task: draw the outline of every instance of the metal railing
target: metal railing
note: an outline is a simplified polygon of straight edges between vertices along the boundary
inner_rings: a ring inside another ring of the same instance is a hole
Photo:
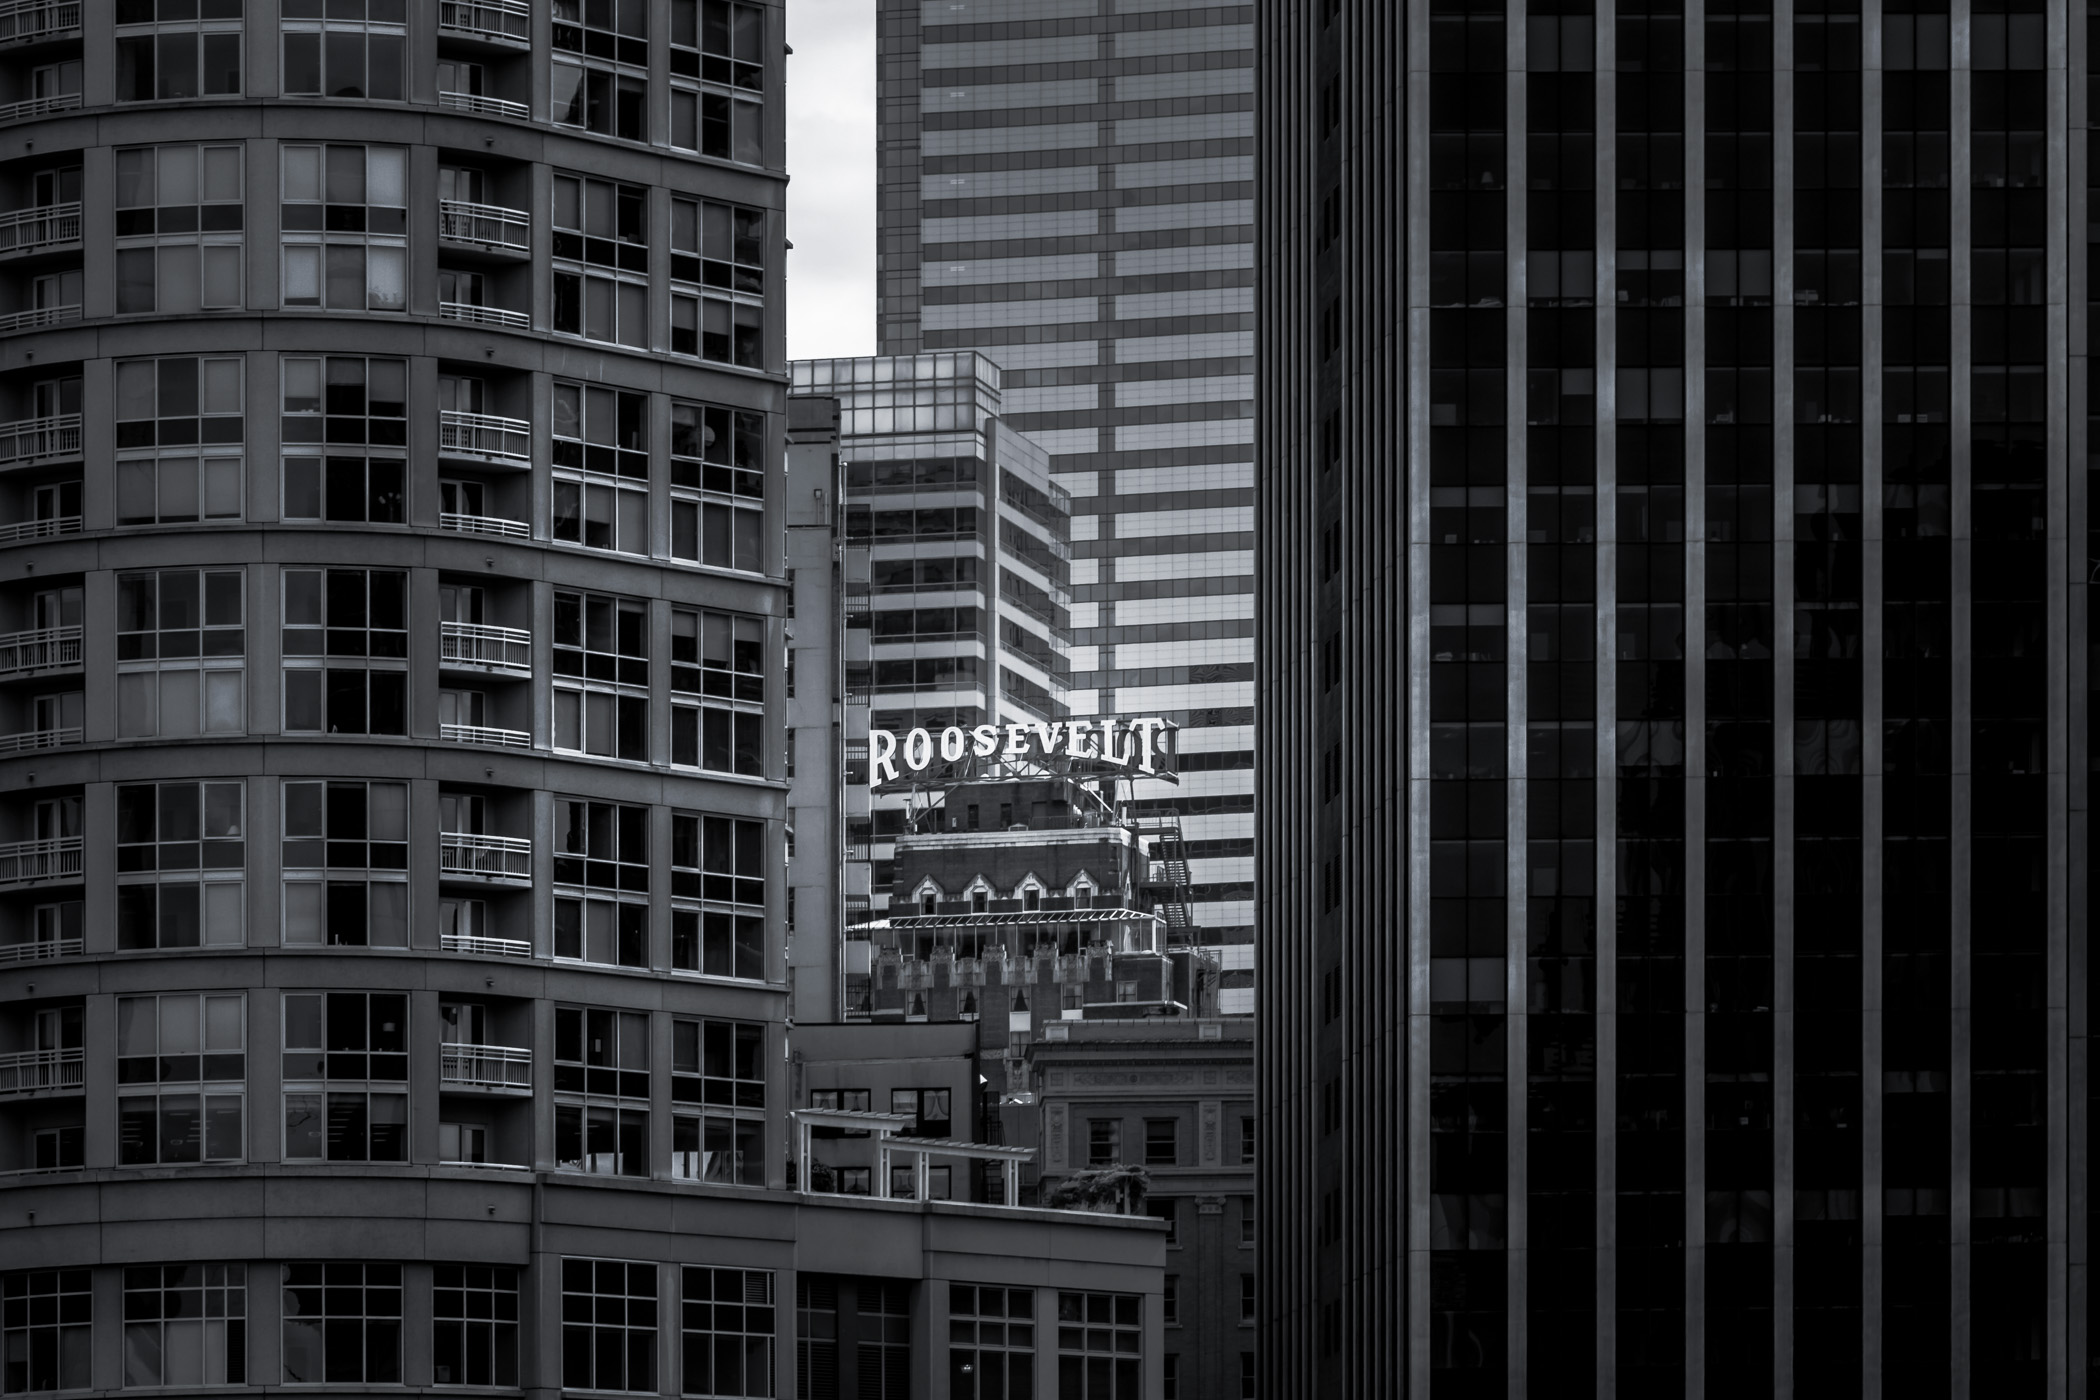
[[[524,629],[455,622],[442,622],[440,635],[441,661],[495,667],[528,672],[531,668],[531,633]]]
[[[80,835],[0,844],[0,884],[80,876],[82,870],[83,839]]]
[[[441,947],[445,952],[525,958],[532,957],[532,946],[530,941],[469,934],[447,933],[441,935]]]
[[[81,204],[77,201],[60,204],[33,207],[0,216],[0,254],[23,252],[57,244],[79,242],[81,235]]]
[[[440,410],[440,451],[500,458],[529,465],[531,424],[528,420],[453,410]]]
[[[440,723],[441,739],[456,742],[492,746],[529,748],[532,744],[529,732],[484,726]]]
[[[34,308],[0,315],[0,333],[13,332],[73,322],[81,319],[82,309],[77,303],[59,306]]]
[[[0,737],[0,753],[24,752],[80,744],[83,739],[83,729],[78,726],[29,731]]]
[[[31,99],[0,105],[0,122],[13,122],[78,108],[81,104],[81,93],[73,92]]]
[[[79,30],[82,24],[80,0],[8,0],[0,5],[0,43],[56,36]]]
[[[439,27],[480,37],[530,43],[531,6],[523,0],[439,0]]]
[[[0,675],[75,665],[81,664],[82,627],[76,624],[0,635]]]
[[[452,200],[439,200],[439,236],[444,239],[468,242],[523,253],[530,251],[530,216],[526,211],[500,206]]]
[[[446,301],[439,304],[439,318],[474,324],[489,325],[509,329],[530,330],[531,322],[528,313],[470,303]]]
[[[476,115],[525,120],[529,118],[529,108],[525,103],[473,94],[453,92],[439,92],[440,107],[468,112]]]
[[[530,1090],[532,1082],[532,1053],[529,1048],[459,1043],[446,1043],[441,1046],[441,1080],[442,1084],[489,1088]]]
[[[36,1050],[0,1055],[0,1094],[21,1093],[44,1089],[82,1088],[84,1077],[83,1050],[78,1047],[58,1049]]]
[[[503,518],[445,512],[440,514],[439,523],[441,529],[463,533],[525,538],[530,538],[530,528],[526,523]]]
[[[0,467],[46,459],[79,455],[81,439],[81,417],[77,412],[16,421],[0,425]]]
[[[440,832],[440,875],[462,875],[511,880],[531,880],[532,843],[529,838],[513,838],[470,833]]]
[[[26,540],[80,532],[83,524],[83,518],[77,515],[24,521],[14,525],[0,527],[0,543],[10,543]]]
[[[31,940],[19,943],[0,945],[0,965],[49,960],[80,955],[84,949],[84,939],[76,938]]]

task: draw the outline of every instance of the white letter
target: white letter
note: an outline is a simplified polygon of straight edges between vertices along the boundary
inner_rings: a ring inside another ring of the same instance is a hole
[[[925,728],[915,728],[907,735],[904,746],[904,758],[907,768],[914,772],[923,771],[932,762],[933,739]]]
[[[1066,752],[1068,757],[1084,759],[1093,756],[1086,742],[1092,727],[1092,722],[1085,720],[1073,720],[1067,723],[1067,732],[1069,740]]]
[[[1101,729],[1098,757],[1104,762],[1117,766],[1122,766],[1128,763],[1130,757],[1127,742],[1124,753],[1116,753],[1116,719],[1108,718],[1100,721]]]
[[[1005,726],[1006,732],[1006,742],[1002,757],[1012,758],[1024,756],[1026,749],[1026,740],[1029,726],[1022,723],[1009,723]]]
[[[1054,756],[1061,740],[1064,726],[1061,722],[1053,723],[1035,722],[1032,726],[1041,752],[1046,756]]]
[[[1142,770],[1148,773],[1155,771],[1153,737],[1156,730],[1163,728],[1164,721],[1156,718],[1146,718],[1131,722],[1131,727],[1137,734],[1142,746],[1139,764]]]
[[[991,756],[997,752],[1000,742],[998,726],[985,724],[976,726],[972,731],[975,756],[982,758]]]
[[[870,785],[875,786],[895,779],[897,775],[894,758],[896,743],[894,734],[889,731],[871,731]]]
[[[967,739],[965,731],[961,727],[949,726],[942,731],[940,743],[942,760],[952,763],[958,761],[963,757],[967,749]]]

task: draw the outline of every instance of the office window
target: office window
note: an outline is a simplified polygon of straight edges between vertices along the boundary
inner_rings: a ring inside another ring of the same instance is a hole
[[[244,1157],[245,1001],[240,994],[119,997],[117,1033],[120,1164],[153,1165],[240,1160]]]
[[[348,356],[287,357],[281,361],[283,399],[280,435],[285,444],[325,444],[338,448],[407,446],[406,361],[401,359]]]
[[[559,381],[553,385],[552,445],[553,483],[553,535],[557,541],[645,556],[650,552],[648,491],[649,463],[647,436],[648,395]]]
[[[285,993],[284,1002],[285,1160],[404,1162],[408,1161],[408,998],[403,994],[329,993]]]
[[[407,784],[396,782],[286,780],[283,791],[284,942],[288,945],[403,947],[407,946]]]
[[[648,761],[648,622],[645,602],[602,595],[557,591],[554,596],[553,671],[554,748],[561,751],[640,762]]]
[[[765,623],[762,618],[674,608],[672,615],[672,762],[677,765],[763,777]],[[698,696],[697,704],[679,697]]]
[[[282,87],[283,95],[399,101],[405,98],[406,0],[328,0],[324,11],[323,0],[281,0],[283,56]]]
[[[757,821],[677,812],[672,820],[673,967],[708,975],[758,980],[764,977],[765,844],[763,823]]]
[[[282,1265],[282,1340],[284,1380],[294,1384],[399,1384],[402,1377],[402,1267],[396,1264],[302,1262]]]
[[[1093,1167],[1116,1165],[1121,1162],[1121,1121],[1116,1119],[1094,1119],[1089,1122],[1089,1137],[1088,1166]]]
[[[764,12],[760,6],[729,0],[672,0],[670,66],[673,77],[670,114],[672,146],[716,158],[754,164],[762,159],[762,106],[753,96],[763,87]]]
[[[689,562],[755,572],[764,568],[760,555],[765,469],[765,426],[763,414],[694,403],[673,402],[671,423],[672,557]]]
[[[242,92],[242,0],[117,0],[114,19],[117,30],[116,101],[131,102],[236,95]]]
[[[648,907],[645,902],[557,895],[554,901],[555,957],[617,966],[648,967]]]
[[[244,576],[240,570],[171,570],[119,574],[117,582],[117,716],[119,737],[193,737],[203,734],[238,734],[244,729]]]
[[[555,1155],[559,1168],[596,1174],[646,1176],[650,1173],[648,1112],[649,1090],[648,1015],[638,1013],[565,1006],[556,1008],[555,1087]]]
[[[284,728],[287,733],[402,735],[407,734],[407,573],[401,570],[287,569],[283,573]]]
[[[1145,1166],[1173,1166],[1178,1161],[1178,1121],[1173,1119],[1147,1119],[1145,1125]]]
[[[236,521],[242,518],[243,361],[238,356],[119,361],[115,371],[117,524],[126,525]]]
[[[648,348],[648,280],[647,189],[558,173],[553,180],[553,330],[589,339],[643,349]],[[557,87],[563,65],[557,64]]]
[[[282,148],[283,305],[287,308],[396,312],[406,311],[406,149],[387,146],[286,144]]]
[[[182,144],[120,149],[116,154],[116,310],[118,314],[169,314],[240,308],[244,303],[244,209],[243,148],[237,144]],[[123,388],[120,369],[120,419]],[[196,443],[197,437],[174,441]]]
[[[671,351],[740,367],[763,368],[763,326],[765,211],[715,202],[677,199],[672,204],[671,243],[672,300]]]
[[[127,1267],[124,1276],[124,1385],[130,1387],[222,1385],[246,1384],[245,1298],[248,1265],[236,1263]]]
[[[1063,1292],[1058,1295],[1059,1392],[1061,1400],[1134,1400],[1141,1396],[1142,1358],[1141,1297],[1128,1294]]]
[[[648,7],[645,0],[554,0],[552,40],[557,53],[578,55],[578,59],[556,58],[553,71],[553,118],[556,123],[637,141],[647,140]]]
[[[240,781],[120,785],[117,789],[117,861],[118,947],[124,949],[237,946],[243,943],[244,787]]]
[[[555,884],[644,895],[649,890],[647,837],[649,808],[559,798],[555,804]]]
[[[0,1284],[0,1345],[4,1345],[4,1367],[0,1367],[5,1394],[78,1389],[91,1385],[93,1303],[91,1270],[79,1269],[25,1271],[7,1274]]]
[[[438,1264],[433,1267],[433,1381],[435,1385],[517,1386],[519,1382],[519,1332],[520,1310],[518,1271],[511,1267],[474,1264]]]
[[[564,1258],[561,1262],[562,1324],[562,1386],[572,1390],[650,1392],[657,1390],[655,1359],[657,1325],[657,1265],[650,1263],[597,1259]]]
[[[702,1112],[680,1112],[674,1116],[673,1175],[728,1184],[759,1186],[765,1185],[765,1027],[759,1023],[681,1019],[673,1022],[673,1104],[700,1107]]]
[[[682,1269],[681,1324],[683,1347],[681,1394],[711,1400],[740,1400],[744,1397],[771,1397],[774,1393],[775,1302],[774,1276],[770,1271],[687,1266]]]
[[[1025,1288],[983,1287],[950,1283],[949,1288],[949,1393],[954,1400],[1001,1400],[1032,1395],[1034,1378],[1034,1290]]]

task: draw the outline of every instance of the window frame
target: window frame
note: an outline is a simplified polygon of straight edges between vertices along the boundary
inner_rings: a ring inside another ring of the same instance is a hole
[[[281,938],[284,947],[371,948],[406,948],[413,909],[408,856],[412,827],[408,783],[396,780],[283,778],[280,793],[280,873],[284,889]],[[387,835],[374,836],[372,789],[397,789],[402,832],[399,840]],[[350,917],[349,886],[363,890],[363,914],[352,925],[362,942],[333,936],[333,890],[344,887],[344,916]],[[389,941],[373,942],[372,891],[376,886],[400,891],[385,898],[399,903],[399,923],[388,925]],[[314,938],[293,938],[294,902],[292,888],[316,887]],[[363,828],[359,836],[331,830],[337,816],[347,816],[348,795],[331,802],[334,792],[362,788]],[[294,813],[294,804],[307,805],[306,788],[317,788],[318,827],[293,830],[294,818],[304,822],[309,813]],[[362,855],[363,864],[349,864],[347,859]]]
[[[115,1046],[117,1053],[119,1165],[126,1167],[156,1167],[240,1162],[246,1160],[245,1086],[247,1062],[246,993],[142,993],[118,998]],[[186,1004],[193,1009],[194,1053],[177,1041],[171,1049],[166,1030],[171,1021],[166,1010]],[[170,1155],[171,1129],[179,1131],[185,1111],[194,1136],[196,1156]],[[138,1017],[150,1002],[153,1045],[125,1044],[139,1027]],[[219,1031],[231,1029],[238,1038],[238,1049],[212,1045],[214,1002],[221,1008]],[[143,1122],[152,1125],[150,1138],[132,1137],[130,1129]],[[134,1153],[134,1141],[153,1149],[150,1157]]]
[[[407,993],[287,990],[283,994],[282,1041],[283,1161],[406,1166],[412,1159],[413,1066]],[[351,1113],[362,1100],[364,1155],[335,1155],[337,1111]],[[321,1115],[311,1135],[320,1155],[294,1154],[295,1100],[317,1100],[310,1110]],[[294,1045],[294,1002],[316,1002],[319,1045]],[[399,1130],[399,1156],[379,1156],[375,1129],[385,1125]],[[329,1043],[340,1029],[355,1029],[364,1046],[335,1049]],[[372,1111],[382,1102],[399,1115],[382,1124]],[[382,1019],[391,1009],[398,1019],[398,1029],[388,1030]],[[385,1049],[373,1047],[381,1033],[393,1038]],[[361,1017],[347,1014],[352,1003],[362,1003]],[[398,1068],[399,1078],[383,1072]]]

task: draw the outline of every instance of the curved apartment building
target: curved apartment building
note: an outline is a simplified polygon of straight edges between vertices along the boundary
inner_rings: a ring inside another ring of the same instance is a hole
[[[1151,1227],[939,1202],[814,1198],[792,1190],[786,1114],[785,669],[782,7],[736,0],[21,0],[0,13],[0,1102],[0,1394],[300,1385],[355,1394],[462,1385],[536,1394],[956,1394],[992,1369],[1108,1377],[1108,1396],[1157,1355],[1159,1238]],[[950,1322],[987,1347],[958,1361]]]

